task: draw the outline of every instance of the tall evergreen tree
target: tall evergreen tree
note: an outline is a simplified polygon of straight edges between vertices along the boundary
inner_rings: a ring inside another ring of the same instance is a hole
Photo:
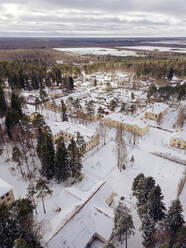
[[[11,101],[11,109],[14,109],[18,114],[20,118],[21,118],[23,114],[22,111],[22,100],[16,93],[12,92]]]
[[[147,204],[145,204],[148,210],[148,213],[149,217],[153,219],[155,223],[162,220],[165,216],[164,210],[165,211],[166,209],[164,203],[162,202],[164,197],[162,194],[161,189],[159,185],[153,187],[149,193],[148,195]]]
[[[144,247],[146,248],[150,248],[154,247],[154,244],[153,235],[155,231],[155,223],[152,218],[151,218],[147,215],[144,219],[142,223],[142,228],[141,226],[143,240],[142,242]]]
[[[46,180],[40,179],[37,181],[36,187],[37,193],[37,198],[39,198],[42,200],[43,210],[45,215],[46,213],[46,209],[44,200],[46,197],[47,196],[52,194],[52,189],[51,191]]]
[[[183,216],[183,209],[181,203],[179,199],[175,199],[177,200],[172,201],[170,208],[169,206],[168,212],[165,218],[164,226],[166,230],[170,233],[170,239],[169,248],[173,247],[173,246],[175,239],[175,235],[178,230],[182,228],[184,223],[185,223]]]
[[[174,69],[172,68],[171,67],[168,73],[167,78],[170,80],[172,80],[174,73]]]
[[[41,156],[40,158],[42,167],[41,170],[41,174],[42,176],[46,176],[48,180],[53,178],[54,174],[54,158],[55,154],[54,147],[52,139],[52,137],[51,133],[45,133],[44,136],[44,142],[41,146]]]
[[[72,77],[69,77],[68,81],[69,81],[68,85],[68,89],[71,90],[75,89],[74,88],[74,82]]]
[[[92,117],[94,114],[94,103],[91,99],[91,101],[89,101],[85,104],[86,110],[86,114],[90,117]]]
[[[69,166],[68,155],[67,149],[66,149],[64,141],[62,138],[60,138],[57,143],[57,147],[55,157],[55,178],[58,183],[60,183],[62,180],[63,182],[66,181],[71,175],[71,170]]]
[[[53,178],[54,174],[54,159],[55,153],[52,136],[50,128],[46,124],[42,116],[38,116],[35,121],[34,124],[37,129],[38,134],[37,137],[37,150],[38,156],[40,159],[42,168],[41,169],[41,175],[47,177],[48,180]]]
[[[69,164],[70,167],[72,172],[72,177],[76,178],[76,179],[80,180],[82,179],[81,168],[82,170],[82,165],[81,156],[78,148],[74,139],[72,139],[68,146],[68,150]]]
[[[7,107],[5,99],[3,90],[1,86],[1,81],[0,83],[0,117],[4,117],[5,116],[7,111]]]
[[[21,237],[21,239],[25,241],[25,243],[27,243],[29,248],[41,248],[41,246],[39,242],[39,235],[37,231],[36,233],[35,226],[35,225],[33,217],[33,207],[30,200],[26,199],[20,199],[16,201],[15,201],[9,205],[0,204],[0,247],[5,248],[12,248],[17,243],[17,245],[21,243],[19,242],[14,242],[17,240]],[[20,246],[15,246],[15,247],[19,247]]]
[[[61,116],[62,122],[67,121],[68,121],[67,110],[66,106],[63,100],[61,100],[61,109],[62,111]]]
[[[86,144],[84,139],[82,135],[78,132],[77,133],[77,137],[76,142],[79,150],[80,156],[84,156],[84,155],[86,151]]]
[[[125,239],[125,247],[127,248],[127,242],[129,237],[134,234],[134,227],[132,217],[130,213],[130,210],[121,202],[119,202],[119,204],[115,211],[114,222],[113,234],[113,238],[117,240],[122,243]]]

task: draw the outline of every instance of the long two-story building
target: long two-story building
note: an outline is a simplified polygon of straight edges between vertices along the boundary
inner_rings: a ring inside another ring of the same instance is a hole
[[[155,103],[154,103],[152,107],[148,108],[145,112],[145,113],[144,117],[148,119],[156,120],[157,121],[158,119],[162,119],[164,115],[165,116],[168,112],[168,110],[169,106],[167,104],[163,103],[157,103],[159,102]]]
[[[63,138],[65,142],[70,142],[72,138],[76,139],[77,138],[77,134],[79,131],[79,133],[84,139],[86,146],[85,148],[86,152],[87,152],[95,147],[99,144],[100,140],[100,136],[96,132],[94,129],[87,128],[86,126],[69,122],[47,122],[51,129],[53,137],[53,140],[54,142],[61,137]]]
[[[104,125],[106,125],[112,127],[120,128],[124,130],[132,133],[138,135],[142,136],[148,132],[149,130],[149,125],[145,120],[131,117],[125,117],[123,114],[119,113],[111,113],[111,114],[105,117],[104,120]]]

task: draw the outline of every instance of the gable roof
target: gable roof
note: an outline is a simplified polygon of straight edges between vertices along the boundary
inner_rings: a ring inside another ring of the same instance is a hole
[[[1,197],[7,193],[12,190],[12,187],[7,183],[1,179],[0,180],[0,197]]]
[[[88,243],[91,239],[95,233],[99,234],[103,239],[108,240],[111,234],[113,225],[113,211],[105,202],[108,197],[112,194],[112,189],[110,185],[105,182],[103,182],[96,185],[93,190],[91,190],[80,207],[73,214],[54,236],[49,240],[48,244],[48,248],[54,248],[58,247],[69,248],[84,248]]]
[[[154,103],[154,105],[146,110],[146,112],[157,114],[159,114],[165,111],[169,106],[167,104],[163,103],[162,103],[156,102],[158,103]]]

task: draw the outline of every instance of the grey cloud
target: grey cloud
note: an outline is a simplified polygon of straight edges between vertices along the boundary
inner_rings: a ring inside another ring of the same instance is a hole
[[[165,36],[166,33],[173,36],[182,36],[186,35],[186,31],[184,26],[186,6],[183,0],[174,1],[172,0],[158,0],[154,1],[136,0],[56,0],[33,0],[25,3],[25,0],[8,0],[8,4],[4,1],[0,0],[0,8],[1,12],[0,21],[0,36],[17,34],[34,35],[38,34],[42,35],[46,34],[52,36],[57,34],[62,36],[66,36],[70,33],[75,36],[79,34],[79,36],[100,35],[100,32],[112,36],[149,35]]]

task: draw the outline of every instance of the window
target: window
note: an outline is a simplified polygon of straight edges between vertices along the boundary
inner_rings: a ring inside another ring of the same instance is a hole
[[[10,196],[9,195],[9,191],[7,194],[6,192],[6,197]]]
[[[1,198],[3,201],[4,197],[4,196],[2,196]]]
[[[7,199],[8,203],[10,201],[10,197],[8,197]]]

